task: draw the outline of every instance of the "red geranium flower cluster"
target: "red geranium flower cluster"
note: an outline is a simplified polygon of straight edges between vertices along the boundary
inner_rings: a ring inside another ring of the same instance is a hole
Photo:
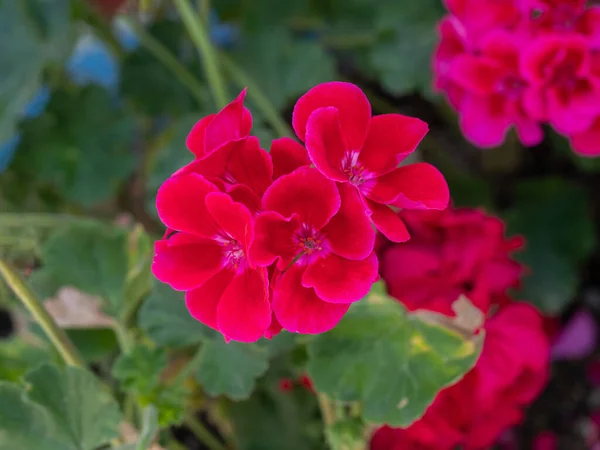
[[[549,343],[545,333],[543,319],[534,307],[524,303],[512,303],[507,295],[507,290],[518,285],[523,267],[510,258],[510,253],[523,245],[523,239],[516,237],[505,239],[503,223],[498,219],[472,209],[449,209],[441,212],[417,211],[404,211],[400,213],[411,234],[411,241],[401,244],[382,243],[380,247],[381,274],[387,285],[391,295],[403,302],[409,310],[426,309],[452,315],[451,304],[463,293],[489,317],[485,325],[486,337],[482,354],[475,367],[458,383],[440,392],[423,417],[407,429],[380,428],[374,435],[371,444],[371,450],[451,450],[458,446],[467,450],[479,450],[488,448],[506,428],[522,421],[522,409],[537,396],[545,384],[549,367]]]
[[[527,146],[536,145],[543,139],[542,124],[549,123],[558,132],[568,137],[574,150],[581,155],[596,156],[600,151],[600,6],[589,6],[585,0],[444,0],[450,13],[439,25],[441,39],[434,56],[435,87],[445,92],[449,101],[459,114],[461,127],[468,140],[481,147],[494,147],[502,143],[509,128],[514,126],[521,141]]]
[[[332,82],[316,86],[298,100],[293,113],[293,128],[306,147],[288,137],[272,141],[270,153],[262,149],[257,138],[250,135],[252,116],[243,105],[245,91],[222,110],[199,121],[188,135],[187,146],[197,159],[168,178],[157,193],[157,208],[160,218],[168,228],[164,238],[156,243],[153,271],[157,278],[186,293],[186,304],[193,317],[222,333],[226,339],[248,342],[271,336],[282,328],[297,333],[321,333],[334,327],[353,303],[365,296],[378,276],[378,260],[374,252],[375,232],[373,224],[389,238],[397,242],[408,239],[407,229],[391,207],[445,209],[449,197],[447,185],[442,175],[432,166],[422,163],[398,167],[402,159],[413,151],[427,131],[427,125],[418,119],[395,114],[371,117],[370,104],[362,91],[350,83]]]

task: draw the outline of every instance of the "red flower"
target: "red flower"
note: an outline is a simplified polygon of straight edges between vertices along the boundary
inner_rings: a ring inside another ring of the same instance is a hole
[[[414,150],[427,132],[429,126],[418,119],[396,114],[389,114],[371,117],[371,107],[365,94],[354,84],[339,82],[330,82],[316,86],[299,99],[294,108],[293,117],[293,127],[299,138],[305,142],[310,159],[320,172],[329,179],[349,186],[358,193],[376,227],[390,239],[398,242],[407,240],[409,236],[399,218],[387,205],[392,205],[403,208],[442,209],[446,207],[449,199],[448,187],[441,173],[429,164],[421,163],[398,167],[399,163]]]
[[[447,314],[453,314],[449,305],[463,293],[479,308],[486,313],[492,305],[502,305],[508,303],[507,290],[518,285],[523,268],[511,258],[511,253],[523,245],[522,239],[516,237],[508,239],[504,237],[504,225],[499,219],[484,214],[479,210],[450,208],[444,211],[404,211],[399,214],[407,224],[412,237],[408,243],[383,245],[379,252],[381,263],[381,273],[391,295],[403,302],[411,310],[422,308],[438,311]]]
[[[453,81],[463,89],[464,93],[459,107],[461,128],[468,139],[481,147],[494,147],[500,145],[504,140],[509,128],[514,125],[521,140],[526,145],[535,145],[540,143],[543,137],[541,125],[536,121],[528,117],[522,105],[523,96],[526,91],[527,83],[519,73],[520,42],[516,35],[503,31],[488,34],[482,41],[480,50],[477,54],[467,53],[457,56],[454,60],[450,72]]]
[[[257,265],[266,267],[276,263],[276,270],[271,280],[273,287],[272,307],[278,320],[284,328],[292,332],[309,333],[321,333],[334,327],[348,309],[349,304],[364,297],[377,277],[377,259],[373,251],[375,234],[364,214],[358,193],[347,185],[337,185],[312,168],[301,167],[290,173],[282,176],[276,180],[263,196],[263,212],[257,216],[255,223],[255,238],[250,250],[250,260]]]
[[[406,429],[380,428],[374,433],[370,446],[371,450],[452,450],[458,446],[466,450],[481,450],[489,448],[505,429],[522,421],[522,409],[536,397],[545,384],[548,376],[549,346],[543,330],[541,315],[528,304],[515,303],[502,308],[486,325],[486,338],[481,356],[475,367],[459,382],[441,392],[422,418]]]
[[[254,267],[246,256],[254,237],[254,226],[251,212],[242,204],[234,201],[202,176],[194,173],[186,173],[171,177],[160,188],[157,195],[158,214],[167,227],[176,232],[155,243],[155,254],[152,267],[153,273],[158,279],[171,285],[174,289],[186,291],[186,304],[192,315],[201,322],[221,332],[226,338],[246,342],[256,341],[265,334],[271,323],[272,314],[268,294],[267,269]]]
[[[529,0],[524,2],[526,14],[529,18],[528,25],[531,30],[534,34],[545,34],[557,32],[578,32],[592,39],[596,45],[600,36],[600,8],[593,6],[588,7],[585,0]]]
[[[440,41],[434,55],[433,66],[434,88],[445,93],[448,101],[454,108],[459,109],[462,102],[463,90],[459,85],[454,82],[450,76],[453,62],[456,57],[465,53],[467,44],[465,38],[465,30],[461,23],[455,18],[451,16],[447,16],[439,23],[438,30]]]

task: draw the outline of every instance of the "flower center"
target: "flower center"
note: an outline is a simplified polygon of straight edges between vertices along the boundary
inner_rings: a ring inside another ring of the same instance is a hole
[[[347,176],[350,183],[356,186],[363,184],[366,181],[372,177],[370,175],[360,163],[358,163],[359,152],[347,152],[342,160],[341,167],[343,173]]]
[[[245,255],[244,250],[238,241],[230,237],[220,237],[216,239],[223,247],[223,254],[226,260],[226,264],[236,269],[245,262]]]
[[[310,226],[304,223],[295,233],[295,241],[301,253],[305,255],[312,255],[323,251],[325,247],[325,241],[321,234]]]
[[[526,84],[521,78],[514,74],[509,74],[503,79],[499,83],[497,87],[498,91],[508,97],[513,98],[518,98],[521,94],[523,90],[526,86]]]

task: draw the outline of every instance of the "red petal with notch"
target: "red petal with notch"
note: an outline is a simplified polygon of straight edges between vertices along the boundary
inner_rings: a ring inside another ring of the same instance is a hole
[[[199,287],[188,291],[185,297],[186,305],[189,312],[195,319],[212,328],[217,330],[217,306],[224,292],[233,278],[235,272],[227,268],[224,268]]]
[[[209,154],[224,144],[231,141],[240,139],[249,135],[252,125],[252,117],[250,112],[245,108],[243,104],[246,94],[246,89],[243,89],[236,99],[227,105],[217,114],[206,128],[204,141],[205,155]]]
[[[186,141],[186,145],[190,152],[194,154],[198,158],[202,158],[205,153],[204,143],[206,130],[207,126],[212,122],[216,114],[211,114],[199,120],[194,126],[188,135]]]
[[[392,209],[386,205],[379,204],[366,199],[366,203],[371,213],[371,219],[376,228],[389,240],[393,242],[404,242],[410,239],[410,235],[404,223]]]
[[[152,264],[152,271],[156,278],[177,290],[187,290],[195,288],[201,285],[222,269],[223,263],[222,247],[214,241],[203,239],[194,239],[195,242],[185,242],[186,235],[177,234],[166,240],[155,241],[154,256]]]
[[[361,261],[354,261],[346,259],[332,253],[311,263],[303,274],[302,281],[303,286],[307,288],[314,288],[316,295],[323,300],[332,303],[348,303],[358,301],[368,294],[373,284],[378,279],[378,259],[373,251],[367,258]]]
[[[371,115],[371,106],[366,96],[358,86],[345,82],[328,82],[315,86],[299,99],[294,107],[292,119],[293,128],[297,135],[302,141],[306,142],[307,123],[310,117],[317,109],[325,107],[334,107],[339,111],[340,128],[346,148],[353,150],[358,150],[362,147],[366,137]]]
[[[281,270],[285,269],[299,252],[299,248],[294,242],[294,233],[299,229],[299,222],[295,216],[288,219],[273,211],[269,211],[260,214],[256,217],[254,226],[255,237],[249,251],[249,259],[252,264],[265,267],[270,265],[278,259],[277,267]]]
[[[402,208],[411,209],[431,209],[440,210],[445,209],[448,205],[450,196],[447,182],[439,170],[433,166],[427,163],[416,163],[401,167],[386,175],[377,179],[376,189],[385,187],[397,190],[400,194],[392,205]],[[374,189],[370,195],[373,195]]]
[[[235,202],[228,195],[220,192],[208,193],[205,201],[207,210],[210,215],[218,226],[221,235],[225,234],[225,238],[230,237],[237,241],[243,248],[246,255],[249,246],[254,238],[254,230],[252,218],[252,214],[243,204]],[[205,220],[209,220],[208,216]]]
[[[343,172],[342,168],[342,164],[347,153],[347,148],[343,142],[338,119],[338,111],[334,108],[331,107],[319,109],[312,114],[307,124],[306,138],[305,142],[309,157],[313,164],[328,178],[335,181],[348,181],[348,175]]]
[[[240,143],[232,151],[227,162],[227,175],[237,182],[246,185],[256,193],[261,198],[265,191],[271,184],[273,176],[273,165],[270,154],[260,147],[258,138],[251,136],[239,142]]]
[[[318,297],[313,289],[303,287],[301,282],[303,267],[294,265],[284,273],[275,286],[273,297],[273,310],[280,324],[288,331],[306,334],[316,334],[328,331],[337,325],[349,308],[349,304],[337,304],[325,302]]]
[[[309,166],[311,163],[306,150],[301,144],[290,138],[284,137],[272,141],[270,152],[274,169],[273,178],[276,179],[283,175],[290,173],[299,168],[305,166]]]
[[[371,119],[368,134],[364,145],[359,155],[358,160],[369,172],[380,175],[392,171],[408,155],[413,152],[427,133],[429,128],[427,124],[419,119],[398,114],[377,115]]]
[[[225,290],[217,307],[217,323],[219,331],[230,339],[243,342],[254,342],[263,337],[271,322],[272,313],[268,295],[267,271],[263,268],[245,270],[237,274]]]
[[[296,214],[301,223],[309,225],[318,230],[328,223],[340,208],[340,196],[335,182],[327,179],[317,170],[313,168],[301,168],[279,178],[268,188],[263,197],[263,206],[266,211],[270,210],[277,212],[288,219]]]
[[[205,198],[209,193],[219,191],[214,185],[198,174],[191,173],[171,177],[166,180],[159,189],[157,194],[156,203],[158,214],[162,222],[170,229],[187,232],[207,237],[214,237],[216,230],[213,223],[208,219],[205,203]]]
[[[341,201],[341,206],[338,212],[322,230],[331,250],[342,257],[354,260],[361,260],[365,258],[372,252],[374,247],[376,234],[364,205],[356,188],[346,183],[338,185]]]

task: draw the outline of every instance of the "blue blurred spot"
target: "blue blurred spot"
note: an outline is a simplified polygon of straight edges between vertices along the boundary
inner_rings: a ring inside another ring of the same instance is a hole
[[[19,135],[15,135],[7,141],[0,145],[0,173],[6,169],[13,158],[16,150],[21,139]]]
[[[97,84],[111,90],[116,87],[118,79],[118,65],[115,59],[103,42],[92,34],[86,34],[79,39],[72,54],[67,63],[67,71],[72,81],[78,85]]]
[[[39,116],[44,110],[49,101],[51,96],[51,92],[48,86],[42,86],[36,93],[34,97],[26,107],[25,107],[24,111],[23,116],[27,118],[33,118]]]
[[[132,28],[131,28],[123,17],[117,17],[113,23],[113,30],[118,40],[126,51],[130,51],[134,50],[139,47],[139,41]]]
[[[211,10],[210,17],[210,35],[212,40],[216,45],[224,48],[228,48],[234,45],[239,36],[239,28],[232,24],[221,21],[215,10]]]

